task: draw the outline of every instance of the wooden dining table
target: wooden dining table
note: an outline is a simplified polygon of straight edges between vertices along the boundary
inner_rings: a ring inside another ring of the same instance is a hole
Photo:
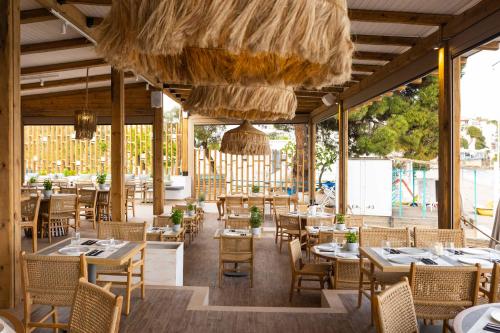
[[[314,255],[320,258],[328,260],[333,261],[339,258],[348,260],[359,261],[359,251],[349,251],[343,247],[339,246],[334,250],[332,243],[322,243],[324,244],[319,244],[312,247],[311,252]]]
[[[500,313],[500,303],[491,303],[489,304],[484,304],[471,307],[460,312],[455,318],[453,322],[453,328],[455,333],[468,333],[487,332],[483,330],[486,324],[492,323],[500,326],[500,322],[492,318],[491,314],[495,311]]]
[[[274,198],[278,196],[281,197],[285,196],[290,198],[290,203],[294,203],[296,206],[298,202],[298,200],[296,196],[283,195],[277,195],[267,194],[265,195],[260,195],[264,197],[265,203],[273,204],[272,203]],[[219,219],[221,219],[225,214],[225,205],[226,195],[219,195],[217,198],[221,203],[219,215]],[[249,195],[241,195],[243,199],[244,202],[247,202],[248,200]],[[240,196],[238,195],[233,195],[236,196]],[[255,196],[259,196],[259,195],[255,195]]]
[[[88,248],[87,254],[96,249],[103,250],[105,251],[97,256],[86,256],[88,267],[88,281],[95,284],[97,279],[97,266],[120,266],[125,264],[132,258],[133,258],[145,248],[147,243],[144,241],[126,241],[121,247],[106,247],[95,244],[91,245],[81,245],[89,240],[96,240],[94,239],[82,238],[79,242],[80,246]],[[66,239],[37,252],[38,255],[55,256],[67,256],[60,253],[61,249],[71,246],[71,239]]]

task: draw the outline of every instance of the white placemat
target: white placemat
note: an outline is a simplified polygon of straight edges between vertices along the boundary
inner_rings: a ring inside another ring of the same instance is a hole
[[[498,310],[498,308],[490,308],[484,313],[470,329],[466,332],[463,333],[490,332],[483,329],[489,322],[497,323],[490,317],[490,313],[495,310]]]

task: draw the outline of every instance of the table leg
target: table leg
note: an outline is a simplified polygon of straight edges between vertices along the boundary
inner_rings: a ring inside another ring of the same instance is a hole
[[[97,278],[97,274],[96,265],[94,264],[88,264],[88,281],[91,283],[96,284]]]

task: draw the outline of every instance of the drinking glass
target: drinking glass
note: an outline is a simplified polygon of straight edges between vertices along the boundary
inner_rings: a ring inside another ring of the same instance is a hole
[[[80,232],[75,230],[72,234],[71,237],[71,245],[74,246],[78,246],[80,242]]]
[[[336,255],[337,251],[338,245],[336,241],[336,239],[332,239],[331,244],[331,246],[333,250],[333,254]]]
[[[445,254],[449,256],[451,256],[455,255],[455,247],[454,242],[447,242],[446,245],[446,249]]]

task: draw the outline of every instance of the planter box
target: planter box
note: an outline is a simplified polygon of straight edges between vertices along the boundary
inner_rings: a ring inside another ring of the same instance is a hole
[[[181,242],[164,242],[148,241],[146,251],[145,274],[145,281],[146,285],[179,286],[183,286],[183,266],[184,244]]]

